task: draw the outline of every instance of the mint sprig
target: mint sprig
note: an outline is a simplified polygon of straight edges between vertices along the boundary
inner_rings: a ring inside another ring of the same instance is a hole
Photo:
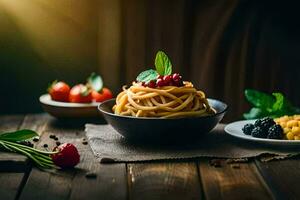
[[[272,93],[272,95],[270,95],[266,93],[251,89],[247,89],[246,91],[245,89],[245,96],[249,103],[253,106],[248,113],[244,113],[244,118],[249,119],[254,119],[269,116],[274,118],[283,116],[284,115],[289,115],[298,114],[300,113],[300,109],[292,105],[288,99],[281,93],[280,92]]]
[[[162,51],[158,51],[155,58],[155,66],[156,70],[152,69],[147,70],[142,72],[138,75],[136,79],[138,82],[142,82],[149,83],[150,81],[154,81],[156,80],[158,75],[162,75],[163,76],[172,74],[172,65],[170,60],[166,54]]]
[[[49,155],[58,153],[56,152],[49,151],[44,151],[40,150],[17,143],[22,141],[31,139],[39,135],[34,131],[30,130],[23,129],[25,130],[21,130],[13,132],[4,133],[0,133],[0,145],[1,149],[4,149],[11,152],[14,152],[22,154],[26,156],[33,161],[36,165],[38,167],[42,169],[47,168],[57,168],[57,167],[53,162],[50,156]]]

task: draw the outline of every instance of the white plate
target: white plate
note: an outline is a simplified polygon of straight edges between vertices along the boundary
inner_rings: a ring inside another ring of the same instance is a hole
[[[237,121],[229,124],[225,126],[225,132],[235,137],[240,138],[246,140],[254,141],[260,143],[268,144],[285,145],[300,145],[300,140],[283,140],[273,139],[257,138],[253,137],[250,135],[245,135],[242,130],[243,126],[246,124],[250,123],[254,124],[255,120],[244,120],[240,121]]]
[[[75,103],[63,102],[53,101],[50,96],[49,94],[45,94],[41,96],[40,96],[39,100],[42,105],[43,109],[48,113],[55,117],[60,118],[82,118],[97,117],[101,116],[101,115],[97,108],[100,103],[93,102],[91,103]]]

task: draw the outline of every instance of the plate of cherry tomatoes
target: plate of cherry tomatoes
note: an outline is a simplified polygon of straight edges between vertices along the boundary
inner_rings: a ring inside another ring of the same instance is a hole
[[[107,87],[103,87],[103,82],[101,77],[93,72],[88,78],[85,84],[80,83],[75,85],[71,87],[66,82],[62,81],[53,81],[48,88],[48,93],[42,95],[39,99],[44,111],[57,118],[85,118],[101,116],[99,113],[97,108],[100,103],[106,100],[113,98],[113,94]]]

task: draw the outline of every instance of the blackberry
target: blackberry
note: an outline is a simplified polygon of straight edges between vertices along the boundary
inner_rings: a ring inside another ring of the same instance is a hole
[[[267,138],[272,139],[282,139],[283,137],[283,130],[281,126],[276,124],[274,125],[269,128]]]
[[[267,117],[260,119],[256,120],[254,125],[257,127],[259,127],[265,131],[266,133],[270,127],[274,125],[275,125],[275,123],[273,119],[269,117]]]
[[[255,127],[260,127],[262,122],[262,119],[259,119],[254,122]]]
[[[252,124],[246,124],[242,129],[243,133],[247,135],[251,135],[252,130],[256,127]]]
[[[262,138],[266,138],[267,136],[267,132],[265,132],[262,128],[258,127],[256,127],[252,130],[251,134],[253,137]]]

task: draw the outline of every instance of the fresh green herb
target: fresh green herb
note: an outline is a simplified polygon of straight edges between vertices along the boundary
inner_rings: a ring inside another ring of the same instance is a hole
[[[166,54],[162,51],[158,51],[156,55],[155,62],[156,72],[157,70],[158,74],[163,75],[168,75],[172,74],[172,66],[171,62]]]
[[[49,155],[54,154],[58,153],[57,152],[53,152],[43,151],[17,143],[18,142],[31,139],[39,135],[35,132],[30,130],[21,130],[13,132],[5,133],[0,134],[0,147],[5,150],[13,152],[20,153],[26,156],[32,160],[39,168],[57,168]]]
[[[13,132],[4,133],[0,135],[0,140],[13,141],[11,142],[23,141],[37,136],[39,135],[35,132],[31,130],[23,129],[25,130],[21,130]]]
[[[147,83],[151,81],[152,80],[156,80],[156,79],[158,75],[157,71],[153,70],[154,69],[151,69],[144,71],[140,73],[137,77],[137,81],[139,82],[143,82]]]
[[[154,81],[156,80],[158,75],[163,75],[161,76],[167,75],[171,75],[172,73],[172,66],[171,62],[166,54],[162,51],[158,51],[156,55],[155,62],[155,64],[156,70],[150,69],[142,72],[137,76],[136,80],[139,82],[143,82],[147,84],[148,83],[153,80]]]
[[[244,113],[244,115],[243,115],[245,119],[252,119],[261,118],[267,116],[273,117],[274,118],[279,117],[285,115],[291,115],[295,114],[300,113],[300,109],[292,105],[289,101],[283,94],[278,92],[271,95],[258,91],[250,89],[246,90],[245,91],[245,96],[249,103],[251,103],[253,107],[248,113]]]
[[[254,107],[247,113],[244,113],[243,115],[245,119],[255,119],[260,118],[264,116],[262,109]]]
[[[88,85],[94,90],[98,92],[102,90],[101,89],[103,88],[103,81],[100,75],[97,75],[97,74],[93,72],[88,78],[87,81]]]
[[[245,96],[248,101],[255,107],[260,108],[264,108],[271,109],[273,105],[275,102],[275,100],[273,96],[256,90],[248,89],[246,90],[245,91]]]

